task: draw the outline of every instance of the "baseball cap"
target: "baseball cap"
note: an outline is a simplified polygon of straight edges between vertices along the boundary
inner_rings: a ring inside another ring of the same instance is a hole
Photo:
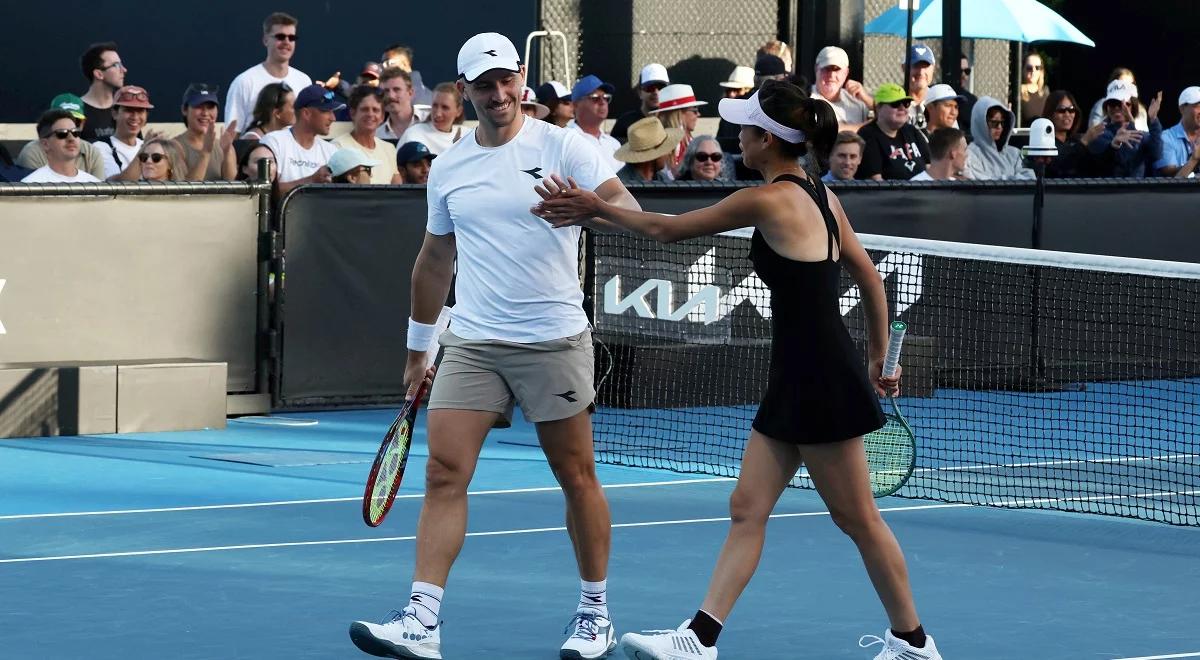
[[[555,81],[549,81],[539,86],[536,90],[536,94],[539,100],[547,100],[554,98],[561,100],[571,100],[571,92],[561,82]]]
[[[361,150],[354,148],[340,148],[330,158],[328,165],[332,176],[339,176],[359,166],[374,167],[379,166],[379,162],[374,160],[369,157]]]
[[[899,101],[913,99],[904,90],[900,85],[892,83],[885,83],[876,90],[874,97],[876,104],[887,104]]]
[[[757,57],[754,68],[755,75],[760,76],[770,76],[779,75],[787,73],[785,64],[782,59],[777,56],[768,54],[764,54]]]
[[[933,66],[936,62],[933,51],[930,47],[924,44],[919,43],[913,45],[909,51],[908,60],[914,64],[916,63],[923,62]]]
[[[128,85],[121,88],[115,92],[114,97],[113,106],[121,106],[134,108],[153,109],[155,106],[150,103],[148,94],[145,89],[137,86]]]
[[[346,106],[337,100],[333,91],[326,89],[323,85],[314,84],[304,88],[297,93],[294,103],[294,109],[298,111],[304,108],[315,108],[322,111],[336,111],[342,109]]]
[[[85,118],[83,103],[82,99],[74,94],[64,93],[53,98],[50,104],[50,109],[58,109],[67,111],[75,118],[81,120]]]
[[[1136,85],[1124,81],[1116,80],[1109,84],[1107,89],[1107,93],[1103,103],[1107,103],[1111,101],[1125,102],[1137,97],[1138,91]]]
[[[572,89],[571,96],[573,102],[577,102],[589,95],[599,88],[609,94],[613,94],[614,90],[613,85],[603,82],[596,75],[590,74],[576,82]]]
[[[827,46],[819,51],[816,60],[816,68],[821,69],[830,66],[835,66],[845,69],[849,68],[849,58],[847,52],[842,48],[835,46]]]
[[[402,145],[397,152],[397,164],[405,164],[424,159],[431,159],[436,158],[436,154],[433,154],[424,143],[417,141],[410,141]]]
[[[1200,104],[1200,86],[1191,86],[1184,89],[1180,95],[1178,103],[1179,106],[1196,104]]]
[[[369,61],[364,64],[364,69],[360,72],[360,76],[368,78],[378,79],[382,71],[381,67],[377,62]]]
[[[937,84],[930,87],[926,94],[925,103],[927,106],[935,102],[953,99],[961,102],[966,100],[965,96],[958,94],[949,84]]]
[[[196,107],[208,103],[212,103],[219,106],[219,99],[216,88],[203,83],[193,83],[184,91],[182,104],[186,107]]]
[[[643,86],[652,83],[659,83],[663,85],[669,84],[670,82],[667,70],[662,64],[652,63],[644,66],[641,70],[639,78],[639,86]]]
[[[475,35],[466,41],[459,51],[457,59],[458,74],[468,82],[472,82],[480,76],[490,70],[499,69],[516,72],[520,71],[520,58],[515,47],[507,37],[498,33],[490,32]]]

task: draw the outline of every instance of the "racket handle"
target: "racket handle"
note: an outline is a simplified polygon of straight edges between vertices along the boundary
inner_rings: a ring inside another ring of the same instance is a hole
[[[882,376],[890,378],[895,374],[899,361],[902,344],[907,328],[907,324],[902,321],[897,320],[890,323],[890,336],[886,355],[882,370]]]

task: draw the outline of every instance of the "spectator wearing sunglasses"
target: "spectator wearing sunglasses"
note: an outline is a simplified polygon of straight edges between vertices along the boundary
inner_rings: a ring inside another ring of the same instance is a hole
[[[53,109],[42,114],[37,123],[38,144],[45,155],[47,164],[37,169],[21,180],[25,183],[46,183],[99,182],[98,178],[79,168],[77,162],[82,142],[80,128],[83,121],[65,110]]]
[[[111,112],[115,120],[116,132],[108,138],[96,143],[100,147],[105,170],[106,179],[113,180],[118,178],[136,180],[136,169],[131,168],[143,144],[143,140],[139,135],[147,122],[148,110],[155,108],[150,102],[147,92],[143,88],[135,86],[125,86],[117,91]]]
[[[1098,174],[1105,177],[1142,178],[1153,175],[1153,165],[1162,158],[1162,123],[1157,119],[1163,96],[1160,91],[1147,108],[1146,118],[1149,128],[1148,132],[1139,130],[1133,120],[1134,103],[1136,99],[1134,85],[1122,84],[1110,88],[1112,92],[1103,100],[1103,109],[1106,116],[1103,132],[1088,144],[1089,153],[1097,159]]]
[[[111,110],[115,92],[123,86],[127,71],[117,51],[117,44],[112,42],[104,42],[91,45],[83,54],[80,59],[83,76],[90,86],[82,98],[85,121],[83,128],[83,139],[88,142],[93,142],[110,137],[116,130]]]
[[[295,112],[294,108],[295,94],[287,83],[271,83],[263,87],[259,94],[253,110],[250,126],[242,133],[240,140],[258,140],[268,133],[286,128],[295,123]]]
[[[609,134],[621,143],[625,143],[628,138],[628,129],[633,123],[650,115],[659,105],[659,92],[670,83],[668,72],[662,64],[652,63],[644,66],[640,72],[638,85],[635,90],[640,100],[639,106],[618,116]]]
[[[161,137],[152,137],[145,140],[135,158],[133,166],[126,171],[137,171],[137,180],[146,181],[185,181],[187,176],[187,166],[182,153],[177,143],[173,140]]]
[[[1148,131],[1149,127],[1144,113],[1141,112],[1138,90],[1134,73],[1130,69],[1123,67],[1117,67],[1111,73],[1104,95],[1097,100],[1090,111],[1088,121],[1089,127],[1107,122],[1108,117],[1103,107],[1107,98],[1116,91],[1130,88],[1132,92],[1130,111],[1135,127],[1140,131]]]
[[[1033,179],[1034,171],[1024,166],[1020,150],[1008,144],[1015,127],[1016,116],[1005,104],[996,99],[984,96],[975,104],[971,125],[974,138],[969,146],[965,173],[967,178],[978,180]]]
[[[1046,75],[1044,58],[1039,52],[1031,52],[1026,55],[1024,63],[1022,83],[1020,87],[1020,103],[1022,122],[1022,126],[1029,126],[1034,119],[1042,116],[1050,91],[1046,84]]]
[[[700,116],[700,106],[708,105],[706,101],[697,100],[691,86],[684,84],[671,84],[661,91],[659,106],[650,113],[655,116],[668,128],[683,128],[683,137],[673,156],[669,169],[671,173],[678,172],[686,149],[690,143]]]
[[[1050,93],[1043,108],[1042,117],[1050,120],[1054,126],[1056,146],[1059,154],[1046,166],[1046,176],[1050,178],[1072,178],[1093,176],[1094,174],[1087,145],[1104,131],[1103,123],[1082,132],[1085,121],[1082,111],[1073,95],[1064,89]]]
[[[907,180],[923,171],[929,163],[929,147],[924,134],[909,122],[913,98],[904,92],[900,85],[888,83],[880,86],[875,93],[876,120],[859,129],[858,134],[865,142],[862,160],[855,177],[860,180]]]
[[[371,170],[371,177],[369,183],[378,184],[403,183],[396,166],[396,147],[389,142],[377,137],[377,130],[383,124],[384,118],[383,93],[375,87],[363,85],[353,88],[349,96],[350,115],[353,126],[351,132],[343,135],[333,141],[341,150],[356,149],[376,163]]]
[[[181,108],[186,130],[174,138],[182,151],[188,167],[187,181],[209,181],[232,180],[236,177],[236,154],[232,146],[237,136],[237,121],[227,123],[219,135],[217,127],[218,107],[218,96],[216,88],[202,83],[192,83],[184,92]]]
[[[374,183],[372,172],[382,164],[360,150],[344,148],[339,150],[331,156],[328,164],[332,183],[344,183],[366,185]]]
[[[970,140],[970,116],[978,97],[972,93],[971,86],[972,64],[964,54],[960,62],[960,78],[958,86],[953,86],[956,92],[965,99],[959,103],[959,117],[958,122],[959,126],[967,135]]]
[[[621,146],[621,142],[609,134],[603,132],[602,125],[607,117],[614,87],[600,80],[597,76],[589,74],[576,82],[572,89],[572,100],[575,110],[575,118],[568,123],[566,128],[577,131],[584,135],[587,142],[595,146],[605,161],[609,163],[614,173],[626,165],[612,156]]]
[[[298,91],[295,102],[296,122],[292,127],[267,134],[259,141],[272,149],[278,165],[277,192],[281,197],[294,188],[307,183],[327,183],[331,180],[329,160],[338,150],[338,146],[322,138],[329,134],[334,118],[334,112],[344,107],[336,99],[334,93],[319,85],[311,85]]]
[[[266,59],[238,75],[231,83],[227,95],[224,119],[227,125],[234,121],[243,126],[247,124],[261,89],[270,83],[285,83],[293,90],[300,90],[312,84],[311,77],[289,65],[296,48],[298,20],[287,13],[276,12],[271,14],[264,20],[262,43],[266,50]]]
[[[714,137],[707,135],[694,136],[684,153],[677,180],[684,181],[724,181],[733,178],[728,174],[732,168],[731,161],[725,157],[719,144]]]
[[[837,136],[829,157],[829,170],[822,178],[823,182],[847,181],[854,180],[859,167],[866,147],[865,141],[856,133],[848,131],[840,131]]]
[[[83,140],[79,145],[77,160],[77,167],[99,180],[104,179],[104,167],[101,147]],[[25,143],[14,162],[19,166],[30,170],[36,170],[48,164],[47,156],[38,139]],[[87,122],[84,109],[84,104],[79,97],[69,93],[57,95],[51,102],[49,110],[63,110],[79,121],[81,130],[86,128]]]

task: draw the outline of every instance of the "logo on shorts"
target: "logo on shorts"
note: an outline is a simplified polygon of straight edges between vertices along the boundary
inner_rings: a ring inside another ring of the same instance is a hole
[[[544,178],[540,175],[541,167],[535,167],[527,170],[519,170],[524,173],[528,174],[536,180],[540,180]]]
[[[569,402],[577,402],[577,399],[573,396],[577,393],[572,390],[563,393],[555,394],[554,396],[560,397]]]

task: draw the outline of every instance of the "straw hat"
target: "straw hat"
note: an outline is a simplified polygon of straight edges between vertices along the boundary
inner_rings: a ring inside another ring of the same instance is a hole
[[[754,87],[754,68],[745,66],[736,66],[730,75],[728,80],[718,83],[722,87],[736,89],[748,89]]]
[[[628,141],[614,153],[614,158],[624,163],[641,163],[654,160],[675,150],[683,138],[684,132],[682,128],[664,128],[661,122],[655,117],[647,117],[630,125],[628,129]]]

